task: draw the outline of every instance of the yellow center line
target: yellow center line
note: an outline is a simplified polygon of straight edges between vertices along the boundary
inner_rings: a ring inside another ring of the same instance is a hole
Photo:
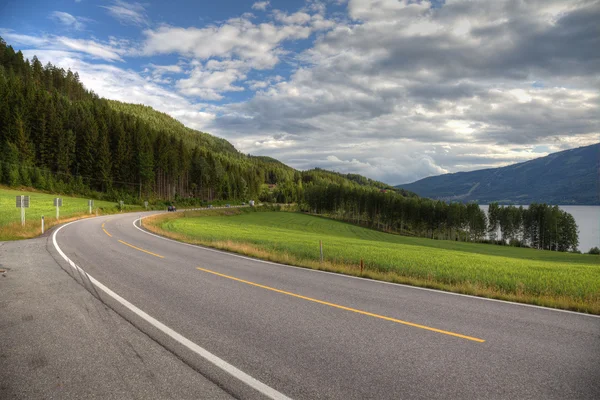
[[[121,240],[117,240],[121,243],[125,245],[135,249],[142,252],[155,256],[160,258],[164,258],[165,257],[148,251],[137,247],[130,244]]]
[[[106,231],[105,227],[105,223],[102,223],[102,227],[101,225],[103,232],[104,230],[104,233],[110,237],[112,237],[112,235]],[[106,222],[108,222],[107,220]]]
[[[452,332],[418,324],[380,315],[328,302],[296,294],[256,283],[237,278],[206,269],[197,267],[198,270],[202,271],[233,280],[279,293],[287,295],[309,301],[360,314],[393,322],[414,327],[439,333],[456,337],[481,343],[485,342],[485,340]]]

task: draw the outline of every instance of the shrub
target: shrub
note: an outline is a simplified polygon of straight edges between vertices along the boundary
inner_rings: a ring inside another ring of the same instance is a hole
[[[594,247],[589,250],[588,254],[599,255],[600,255],[600,248],[596,247]]]

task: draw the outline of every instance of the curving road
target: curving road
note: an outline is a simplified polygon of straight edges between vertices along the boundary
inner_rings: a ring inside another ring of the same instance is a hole
[[[482,299],[366,280],[269,263],[167,240],[145,232],[134,225],[138,215],[125,214],[84,220],[66,225],[55,232],[51,249],[60,260],[64,256],[80,268],[72,266],[63,260],[64,268],[93,293],[142,330],[237,398],[353,399],[444,398],[476,399],[485,398],[600,398],[600,317]]]

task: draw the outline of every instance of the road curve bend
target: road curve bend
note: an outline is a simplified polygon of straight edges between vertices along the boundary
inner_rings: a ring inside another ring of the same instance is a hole
[[[467,399],[526,398],[600,398],[600,318],[588,315],[483,299],[344,276],[271,263],[172,241],[146,232],[134,225],[134,221],[147,214],[124,214],[83,220],[65,225],[54,232],[51,247],[71,275],[113,309],[210,379],[238,398],[307,399],[321,398],[342,399],[455,398]]]

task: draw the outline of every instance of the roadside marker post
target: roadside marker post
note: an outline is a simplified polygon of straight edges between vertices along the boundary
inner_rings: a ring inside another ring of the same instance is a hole
[[[41,219],[41,232],[43,235],[44,231],[44,216],[42,216]]]
[[[120,200],[119,199],[119,203],[120,211],[122,212],[124,204],[124,201]]]
[[[56,219],[59,220],[59,208],[63,205],[62,198],[55,198],[54,201],[54,205],[56,208]]]
[[[21,195],[20,196],[16,196],[16,208],[20,208],[21,214],[21,223],[23,227],[25,224],[25,208],[29,208],[30,200],[30,196]]]
[[[144,205],[146,210],[148,209],[148,201],[144,201]]]
[[[92,209],[94,202],[93,200],[88,200],[88,204],[89,212],[90,216],[92,213]]]

